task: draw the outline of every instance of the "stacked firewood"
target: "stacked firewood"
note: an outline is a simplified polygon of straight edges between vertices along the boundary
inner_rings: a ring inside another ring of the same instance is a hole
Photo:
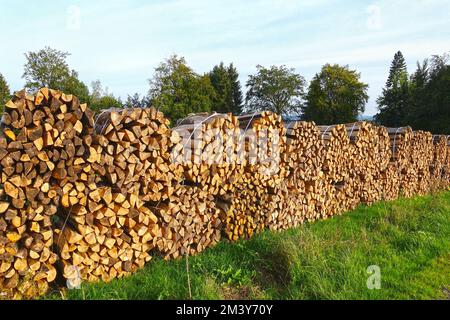
[[[416,131],[414,137],[413,150],[414,158],[413,167],[417,169],[418,181],[417,189],[415,191],[415,195],[424,195],[430,192],[431,187],[432,189],[431,173],[430,168],[433,162],[434,154],[434,148],[432,136],[431,132],[420,131]]]
[[[234,241],[242,238],[246,239],[252,237],[255,233],[259,232],[265,228],[267,211],[263,208],[263,197],[268,193],[266,188],[259,186],[252,185],[249,173],[244,173],[239,184],[236,185],[232,193],[221,197],[217,201],[217,206],[219,210],[221,220],[223,224],[223,232],[227,239]],[[250,189],[248,186],[252,186]]]
[[[235,177],[241,173],[242,167],[238,160],[238,156],[241,152],[240,148],[243,144],[239,144],[240,134],[237,117],[230,114],[221,114],[215,113],[211,114],[203,113],[201,114],[195,114],[179,121],[173,131],[177,133],[181,138],[181,144],[183,148],[181,153],[184,176],[184,183],[194,185],[213,195],[223,195],[233,190]]]
[[[288,170],[288,175],[286,178],[286,182],[289,189],[304,189],[304,185],[298,185],[304,183],[304,181],[308,181],[316,179],[322,170],[324,152],[323,143],[321,137],[321,133],[313,122],[290,122],[285,124],[286,130],[286,146],[285,151],[282,155],[287,166]]]
[[[351,143],[347,130],[346,125],[333,125],[329,126],[317,126],[322,134],[322,138],[324,146],[324,154],[323,169],[326,181],[332,185],[328,189],[333,190],[335,199],[327,202],[335,205],[338,207],[329,206],[330,213],[325,215],[328,216],[354,208],[357,204],[359,200],[356,182],[354,178],[355,174],[355,156],[356,150],[355,145]],[[328,194],[325,198],[329,199],[333,196]]]
[[[106,281],[129,274],[140,268],[151,258],[149,252],[156,246],[156,242],[162,237],[160,221],[150,208],[155,202],[168,201],[175,192],[181,177],[182,169],[177,163],[180,159],[175,156],[180,150],[180,137],[169,129],[169,122],[162,114],[153,108],[141,109],[105,110],[98,117],[95,125],[96,135],[87,158],[99,179],[88,186],[90,191],[86,194],[87,198],[81,205],[71,206],[63,225],[59,224],[57,231],[58,235],[57,242],[64,268],[64,275],[69,279],[74,274],[85,280],[94,281],[101,279]],[[78,272],[73,273],[74,266]]]
[[[108,281],[133,273],[151,259],[151,253],[158,252],[167,260],[198,253],[220,241],[222,235],[232,241],[250,237],[263,229],[284,230],[308,221],[327,218],[351,209],[359,203],[370,203],[427,193],[434,188],[448,188],[450,184],[450,139],[409,128],[384,128],[365,122],[317,127],[313,122],[283,122],[280,116],[270,112],[253,113],[237,117],[230,114],[196,114],[180,121],[173,130],[162,113],[153,108],[114,109],[103,111],[95,121],[91,110],[74,96],[43,88],[33,95],[20,91],[6,105],[0,128],[0,167],[2,172],[0,187],[0,298],[29,298],[45,293],[58,274],[73,286],[85,281]]]
[[[300,122],[289,122],[285,124],[287,138],[285,152],[283,156],[288,169],[288,175],[285,180],[288,190],[285,197],[288,203],[283,204],[291,214],[294,226],[305,221],[309,221],[337,213],[337,208],[333,206],[336,192],[335,188],[322,171],[325,153],[324,144],[321,131],[317,127],[314,122]]]
[[[243,115],[238,117],[239,123],[243,136],[243,140],[239,141],[244,144],[243,151],[240,155],[239,161],[244,164],[244,172],[251,174],[252,178],[256,185],[273,188],[281,184],[288,173],[287,168],[283,161],[284,159],[280,156],[284,153],[286,145],[286,130],[280,115],[267,111],[265,112]]]
[[[381,174],[388,166],[390,158],[390,150],[389,137],[385,128],[379,128],[368,122],[358,122],[346,125],[350,140],[354,147],[353,164],[350,179],[354,181],[355,185],[355,196],[359,198],[358,202],[369,204],[382,199],[382,185],[380,181]]]
[[[79,205],[73,206],[65,221],[57,225],[55,241],[62,261],[63,274],[66,279],[71,280],[76,276],[83,280],[92,281],[102,280],[106,282],[129,274],[144,266],[150,259],[149,251],[155,247],[156,241],[161,235],[157,218],[150,209],[146,208],[140,200],[124,194],[114,192],[112,188],[107,186],[103,186],[90,192],[87,206]]]
[[[9,290],[6,295],[16,297],[29,297],[44,293],[56,276],[55,262],[57,255],[52,251],[53,243],[53,233],[51,217],[57,213],[57,206],[63,201],[79,202],[78,198],[64,194],[63,187],[77,180],[78,172],[92,137],[92,114],[87,108],[86,104],[80,104],[77,97],[44,88],[32,96],[23,91],[17,92],[7,104],[2,120],[1,154],[3,214],[0,220],[0,237],[2,244],[1,253],[0,288]]]
[[[282,184],[288,173],[288,169],[283,156],[286,145],[285,128],[281,117],[271,112],[264,112],[238,116],[241,134],[237,142],[239,146],[238,163],[242,166],[241,173],[234,181],[233,191],[221,196],[218,203],[225,236],[230,240],[236,240],[240,238],[248,238],[265,228],[271,205],[266,203],[270,199],[270,195],[276,195],[278,187]]]
[[[447,144],[447,136],[443,135],[433,135],[433,160],[430,167],[431,183],[433,187],[439,189],[446,186],[447,182],[444,177],[445,173],[445,169],[448,149]]]
[[[181,163],[181,151],[177,155],[178,159],[171,158],[175,152],[174,148],[179,148],[180,137],[169,128],[169,120],[160,112],[153,108],[132,108],[117,110],[105,110],[97,117],[95,127],[96,134],[105,138],[98,141],[103,151],[101,164],[105,167],[105,175],[109,184],[114,187],[116,192],[133,195],[138,195],[142,201],[159,201],[168,199],[181,179],[182,169],[177,163]]]
[[[386,169],[381,172],[380,177],[380,181],[382,189],[382,200],[386,200],[389,201],[394,200],[398,198],[400,193],[400,173],[397,167],[396,163],[390,163]]]
[[[161,236],[157,238],[156,243],[158,251],[163,254],[165,259],[177,258],[182,256],[195,254],[200,252],[207,248],[215,245],[221,239],[221,221],[219,217],[219,210],[216,208],[214,198],[211,194],[195,186],[190,186],[180,185],[172,195],[169,202],[162,202],[150,208],[159,220],[159,224],[161,231]]]
[[[447,153],[446,160],[443,167],[443,183],[444,187],[448,187],[446,188],[450,190],[450,136],[447,136]]]
[[[303,223],[306,220],[305,213],[308,209],[303,207],[303,196],[305,195],[288,188],[284,182],[283,184],[275,188],[271,193],[263,194],[261,202],[263,206],[262,210],[267,212],[265,216],[266,220],[264,224],[271,230],[284,230],[295,227]]]
[[[424,194],[428,192],[430,188],[431,175],[430,174],[430,166],[433,160],[433,149],[432,136],[429,132],[419,131],[411,131],[409,139],[405,144],[405,149],[409,153],[404,157],[400,157],[398,158],[404,160],[406,165],[402,165],[402,162],[397,161],[398,167],[400,168],[401,186],[401,194],[406,197],[411,197],[420,194]]]
[[[411,147],[414,134],[410,127],[401,127],[397,128],[386,128],[389,134],[391,149],[391,160],[392,166],[396,168],[399,184],[399,190],[400,194],[406,197],[412,196],[417,185],[417,177],[416,170],[411,167],[412,160]]]

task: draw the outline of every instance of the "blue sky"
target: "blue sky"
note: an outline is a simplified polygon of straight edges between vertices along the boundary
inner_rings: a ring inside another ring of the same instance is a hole
[[[69,65],[79,72],[80,79],[88,84],[98,79],[114,94],[125,98],[128,93],[147,93],[148,81],[157,65],[171,54],[183,55],[190,66],[200,73],[206,72],[219,62],[234,63],[241,75],[240,79],[243,86],[249,74],[253,73],[257,64],[267,66],[284,64],[295,69],[309,81],[325,62],[347,64],[361,73],[361,79],[369,85],[370,98],[365,114],[376,114],[376,100],[385,82],[392,57],[397,50],[401,50],[407,60],[409,71],[413,71],[417,60],[450,51],[450,0],[351,1],[321,0],[238,1],[190,0],[145,1],[141,0],[59,1],[0,0],[0,72],[5,76],[13,90],[21,89],[25,83],[22,77],[25,52],[49,46],[70,52]]]

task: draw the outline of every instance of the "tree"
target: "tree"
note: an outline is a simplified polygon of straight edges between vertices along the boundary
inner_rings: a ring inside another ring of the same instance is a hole
[[[287,67],[283,65],[278,67],[274,66],[267,68],[257,65],[257,73],[254,75],[250,75],[246,85],[248,89],[246,96],[246,107],[247,111],[272,111],[281,115],[298,114],[301,112],[302,101],[304,94],[305,81],[303,77],[295,73],[295,69]]]
[[[360,81],[360,74],[346,66],[325,64],[321,69],[320,73],[316,74],[310,84],[306,100],[306,104],[303,110],[303,119],[310,121],[314,121],[318,124],[331,124],[351,122],[357,121],[357,118],[360,113],[364,112],[368,97],[367,91],[368,85]]]
[[[386,126],[402,126],[407,125],[406,118],[410,101],[410,92],[407,69],[405,60],[401,52],[399,50],[395,55],[390,68],[389,75],[381,96],[377,100],[379,112],[375,117],[375,121]]]
[[[100,80],[96,80],[91,83],[91,92],[89,100],[89,105],[92,110],[97,113],[103,110],[113,108],[122,108],[123,106],[122,102],[121,102],[120,98],[115,98],[113,94],[109,92],[108,88],[103,88],[102,84],[101,84]]]
[[[90,101],[93,102],[97,101],[99,99],[103,96],[105,95],[104,92],[104,90],[100,80],[96,80],[91,82],[91,86]],[[106,90],[107,92],[107,87]]]
[[[0,112],[4,112],[3,111],[4,106],[6,103],[10,98],[10,90],[5,78],[4,78],[2,74],[0,72]]]
[[[125,106],[128,108],[143,108],[150,107],[152,104],[150,99],[147,95],[142,97],[141,99],[140,94],[136,93],[133,96],[129,95],[128,94],[127,99],[125,102]]]
[[[441,56],[435,55],[430,60],[425,59],[421,66],[418,62],[416,72],[411,76],[410,85],[411,97],[410,106],[405,117],[405,122],[412,126],[416,130],[426,130],[438,134],[450,134],[450,66],[448,63],[448,56],[444,54]]]
[[[36,52],[29,52],[25,54],[26,62],[24,69],[23,77],[26,81],[25,87],[35,92],[41,88],[46,87],[63,91],[76,95],[83,102],[88,102],[89,98],[89,92],[88,88],[83,82],[78,79],[78,73],[74,70],[71,71],[65,59],[71,54],[48,47],[46,47]]]
[[[227,68],[222,62],[218,65],[214,66],[213,70],[209,74],[210,81],[215,90],[216,95],[213,101],[213,107],[216,112],[226,113],[230,112],[238,116],[242,111],[243,96],[239,80],[238,79],[239,75],[236,68],[231,63]]]
[[[94,102],[91,102],[90,107],[95,113],[99,113],[103,110],[114,108],[122,108],[123,106],[122,102],[121,102],[120,98],[116,98],[112,95],[107,95],[109,96],[103,96]]]
[[[159,65],[155,70],[153,78],[149,80],[150,86],[149,96],[153,104],[153,106],[160,110],[170,119],[174,122],[185,117],[190,113],[206,112],[210,112],[215,94],[214,88],[212,86],[208,75],[198,75],[188,66],[184,58],[175,55],[170,57]]]

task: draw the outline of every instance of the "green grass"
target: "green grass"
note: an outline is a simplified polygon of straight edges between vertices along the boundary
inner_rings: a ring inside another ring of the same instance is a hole
[[[362,206],[353,211],[331,219],[306,224],[294,229],[281,232],[264,232],[247,241],[232,243],[223,242],[215,247],[189,259],[192,299],[411,299],[450,299],[450,191],[436,194],[412,199],[401,199],[394,202],[381,202],[370,207]],[[52,299],[189,299],[189,293],[185,259],[167,262],[155,257],[144,269],[129,277],[108,283],[84,284],[81,289],[52,293],[45,298]],[[367,268],[370,264],[379,266],[381,273],[381,289],[368,290],[366,282],[368,277]]]

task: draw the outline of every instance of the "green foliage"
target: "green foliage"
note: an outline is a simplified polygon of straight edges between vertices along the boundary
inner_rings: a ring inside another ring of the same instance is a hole
[[[376,121],[382,125],[394,127],[410,125],[416,130],[426,130],[438,134],[450,134],[450,68],[447,55],[438,56],[434,56],[430,59],[425,59],[421,65],[418,61],[416,70],[409,79],[403,57],[399,51],[394,57],[387,82],[382,94],[377,101],[379,105],[379,112],[375,117]]]
[[[6,81],[6,80],[0,72],[0,113],[4,112],[3,111],[4,106],[9,99],[10,99],[10,95],[11,95],[9,87]]]
[[[103,88],[102,84],[101,84],[100,80],[96,80],[91,83],[91,93],[89,97],[89,106],[94,112],[98,113],[102,110],[113,108],[122,108],[124,103],[119,99],[115,98],[113,94],[109,92],[108,88]]]
[[[447,56],[434,56],[429,60],[425,60],[422,65],[417,64],[417,69],[411,78],[411,84],[410,88],[411,96],[410,108],[405,117],[405,121],[415,129],[427,130],[437,134],[450,134],[450,67]]]
[[[25,54],[26,62],[24,69],[23,77],[26,81],[25,87],[34,92],[43,87],[47,87],[59,90],[76,95],[80,100],[82,102],[89,102],[89,92],[88,88],[83,82],[78,79],[78,73],[74,70],[71,71],[65,59],[71,54],[61,51],[47,47],[36,52],[29,52]]]
[[[187,65],[185,59],[174,55],[163,62],[156,68],[153,78],[149,80],[150,84],[149,96],[154,106],[165,114],[174,123],[179,119],[186,117],[189,113],[207,112],[211,111],[213,100],[216,92],[212,86],[208,75],[198,75]]]
[[[370,207],[362,206],[351,212],[329,219],[305,224],[296,228],[280,232],[265,231],[246,241],[241,240],[235,243],[222,242],[198,255],[189,257],[190,277],[193,299],[448,299],[450,264],[450,191],[423,197],[378,203]],[[75,299],[189,299],[188,281],[185,259],[166,261],[156,257],[143,269],[131,276],[106,283],[83,284],[81,290],[72,290],[64,292],[63,298]],[[379,265],[381,273],[381,290],[369,290],[366,285],[368,277],[367,266]],[[51,299],[62,298],[59,292],[45,297]]]
[[[89,106],[95,113],[99,113],[102,110],[113,108],[121,108],[123,107],[122,103],[120,99],[116,99],[113,95],[109,95],[107,96],[103,96],[91,102]]]
[[[143,96],[142,99],[138,93],[133,94],[135,95],[128,95],[127,99],[125,102],[125,106],[128,108],[142,108],[151,107],[152,105],[150,98],[147,96]]]
[[[360,74],[346,66],[325,64],[322,68],[320,73],[316,74],[310,84],[308,93],[306,98],[307,102],[303,110],[303,119],[310,121],[314,121],[318,124],[331,124],[351,122],[356,121],[359,114],[364,112],[368,97],[367,91],[368,85],[360,81]]]
[[[221,62],[220,64],[215,66],[209,74],[210,81],[215,90],[215,96],[213,100],[213,110],[220,113],[226,113],[230,112],[238,116],[242,111],[243,96],[239,80],[238,79],[239,75],[236,68],[231,64],[227,67]]]
[[[290,69],[283,65],[279,67],[273,65],[269,68],[265,68],[258,64],[256,75],[250,75],[246,85],[248,89],[246,96],[246,107],[247,111],[262,111],[266,110],[275,112],[281,115],[299,114],[301,112],[302,100],[304,96],[305,79],[300,75],[295,73],[295,69],[291,68]]]
[[[390,69],[389,75],[381,96],[377,100],[379,112],[375,117],[375,120],[379,123],[391,127],[403,126],[407,125],[406,118],[410,104],[410,95],[408,75],[405,59],[399,50],[394,56]]]

